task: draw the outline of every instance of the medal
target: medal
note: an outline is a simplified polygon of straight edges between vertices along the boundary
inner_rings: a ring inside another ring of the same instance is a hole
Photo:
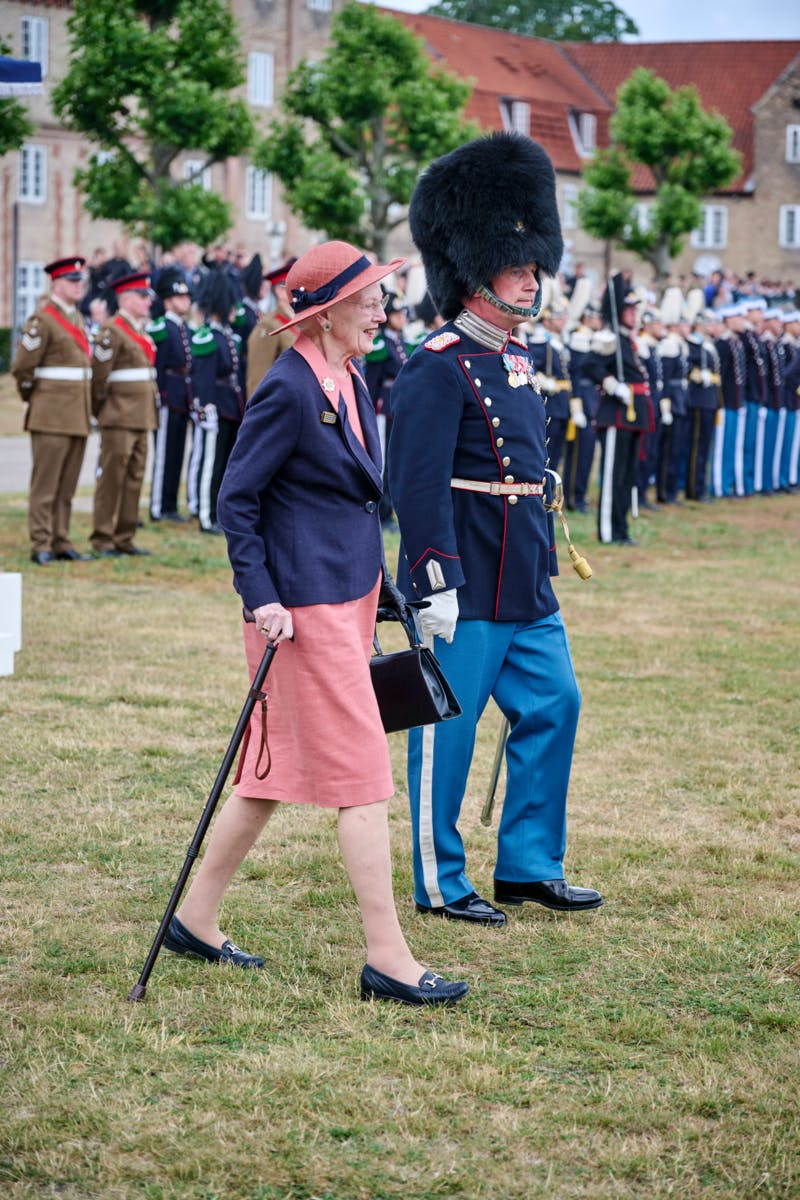
[[[507,373],[509,386],[516,389],[532,382],[531,368],[528,359],[521,355],[505,353],[502,356],[502,364]]]

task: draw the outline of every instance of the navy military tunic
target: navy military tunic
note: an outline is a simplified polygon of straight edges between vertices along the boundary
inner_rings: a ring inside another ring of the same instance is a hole
[[[407,595],[421,598],[438,590],[458,588],[459,615],[466,620],[536,621],[559,610],[549,577],[558,573],[552,514],[546,512],[541,495],[503,496],[453,489],[451,477],[475,481],[543,484],[546,464],[546,403],[534,382],[535,366],[526,345],[509,337],[502,352],[489,350],[449,322],[417,348],[394,384],[392,398],[394,423],[388,451],[389,482],[403,536],[397,584]]]

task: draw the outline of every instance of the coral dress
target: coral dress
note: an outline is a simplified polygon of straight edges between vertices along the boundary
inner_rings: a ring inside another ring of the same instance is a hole
[[[371,682],[369,667],[381,574],[365,597],[342,603],[293,607],[294,641],[280,643],[263,688],[267,696],[267,744],[271,766],[264,780],[256,777],[265,770],[268,753],[263,748],[261,703],[257,703],[245,737],[235,781],[237,795],[335,808],[375,803],[394,794],[388,747]],[[244,622],[243,633],[250,678],[254,677],[267,643],[254,624]],[[364,443],[351,376],[338,380],[353,430]],[[320,355],[306,352],[302,343],[296,346],[315,371],[331,372]]]

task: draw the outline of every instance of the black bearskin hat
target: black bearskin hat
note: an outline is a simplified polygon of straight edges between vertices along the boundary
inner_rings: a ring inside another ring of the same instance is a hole
[[[465,298],[485,286],[505,268],[535,262],[543,273],[556,275],[564,249],[557,207],[554,168],[545,150],[527,136],[515,133],[493,133],[465,144],[432,162],[420,176],[410,202],[409,221],[412,237],[421,254],[431,295],[439,312],[447,321],[458,314]]]
[[[163,268],[159,272],[155,286],[155,291],[157,296],[164,299],[179,295],[189,295],[189,289],[183,272],[180,267],[172,265]]]
[[[237,299],[233,283],[226,270],[215,268],[205,274],[200,283],[196,300],[198,306],[206,317],[213,315],[219,318],[222,323],[228,323],[231,311],[237,306]]]
[[[638,305],[639,297],[631,288],[630,279],[621,272],[617,272],[610,277],[601,302],[601,313],[604,323],[614,328],[618,323],[618,319],[622,312],[623,307]]]
[[[245,295],[254,300],[259,299],[264,277],[262,259],[257,252],[244,269],[240,273],[240,281]]]

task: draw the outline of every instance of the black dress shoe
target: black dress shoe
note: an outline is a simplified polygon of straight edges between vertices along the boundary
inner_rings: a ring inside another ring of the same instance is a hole
[[[51,551],[42,551],[40,552],[33,552],[30,556],[32,562],[38,565],[47,565],[55,561],[55,557]]]
[[[132,544],[126,547],[121,547],[117,548],[117,553],[120,555],[135,556],[149,556],[153,553],[151,551]]]
[[[181,524],[188,522],[188,518],[180,514],[176,511],[164,512],[160,519],[163,520]]]
[[[72,548],[56,553],[55,558],[59,561],[92,561],[93,555],[87,554],[83,554]]]
[[[564,879],[528,882],[511,882],[495,879],[494,884],[494,898],[499,904],[520,905],[528,900],[557,911],[581,911],[600,907],[604,902],[600,893],[595,890],[570,886]]]
[[[638,540],[626,535],[625,537],[616,538],[612,539],[613,543],[618,545],[637,546],[639,545]]]
[[[430,971],[426,971],[421,977],[417,986],[407,985],[384,974],[366,964],[362,971],[360,981],[360,993],[363,1000],[377,999],[382,1000],[390,1000],[414,1006],[433,1005],[452,1005],[467,995],[469,989],[465,982],[451,982]]]
[[[107,549],[99,550],[94,552],[94,558],[115,558],[122,557],[122,552],[115,548],[109,548]]]
[[[260,970],[264,967],[265,961],[262,957],[251,955],[241,950],[227,939],[220,948],[214,947],[194,937],[179,920],[176,916],[172,916],[163,944],[169,950],[180,955],[196,957],[208,962],[229,964],[244,969]]]
[[[461,920],[479,924],[500,927],[506,924],[506,915],[480,896],[477,892],[473,892],[452,903],[439,907],[431,907],[416,903],[417,912],[439,916],[453,920]]]

